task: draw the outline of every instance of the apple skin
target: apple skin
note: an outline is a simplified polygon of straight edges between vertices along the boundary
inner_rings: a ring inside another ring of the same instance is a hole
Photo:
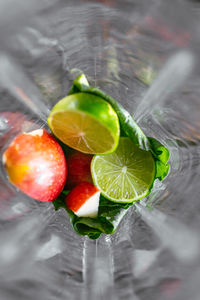
[[[9,180],[13,184],[26,194],[36,200],[43,201],[53,201],[61,192],[66,182],[67,174],[67,169],[66,160],[62,148],[54,138],[44,129],[39,129],[31,132],[18,135],[11,143],[5,151],[2,158],[5,167],[7,171]]]
[[[72,189],[66,197],[65,200],[66,206],[71,210],[77,215],[81,217],[95,217],[97,216],[99,203],[100,191],[97,187],[92,184],[88,182],[81,182],[81,183]],[[79,212],[87,202],[91,205],[86,207],[87,212],[82,210],[82,214],[79,214]],[[87,209],[91,206],[91,210],[90,211]],[[95,201],[95,205],[93,207],[92,203],[94,203]],[[96,197],[96,199],[93,198]]]
[[[67,169],[68,177],[67,184],[67,188],[71,189],[82,182],[86,182],[93,183],[90,169],[91,161],[93,156],[91,155],[82,153],[77,151],[74,151],[68,155],[67,158]]]

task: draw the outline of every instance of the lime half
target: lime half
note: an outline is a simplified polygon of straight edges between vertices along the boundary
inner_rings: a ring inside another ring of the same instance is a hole
[[[154,180],[155,172],[155,163],[151,153],[148,151],[143,150],[134,145],[130,139],[126,137],[122,137],[119,141],[119,145],[114,153],[106,155],[97,155],[93,157],[91,165],[91,170],[94,183],[101,191],[102,194],[111,201],[123,203],[129,203],[140,199],[146,196],[149,192]]]
[[[70,147],[82,152],[92,154],[104,154],[113,152],[116,148],[118,144],[120,131],[118,116],[110,104],[101,98],[88,93],[78,93],[66,97],[59,101],[53,108],[48,118],[49,127],[57,138]]]

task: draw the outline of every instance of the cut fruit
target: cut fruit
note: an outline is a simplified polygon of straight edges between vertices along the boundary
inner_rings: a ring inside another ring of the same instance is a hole
[[[92,159],[91,168],[92,175],[94,183],[100,190],[103,195],[111,201],[123,203],[129,203],[140,199],[146,196],[150,191],[155,175],[155,163],[151,153],[141,149],[137,146],[133,144],[129,138],[125,137],[120,138],[118,147],[114,153],[106,155],[97,155]]]
[[[68,179],[66,183],[67,187],[67,189],[70,189],[82,182],[88,182],[93,183],[92,179],[90,167],[93,156],[91,155],[79,152],[80,151],[73,150],[73,152],[67,156],[67,161]]]
[[[81,152],[92,154],[105,154],[113,152],[116,148],[118,144],[120,131],[118,116],[109,103],[97,96],[86,93],[78,93],[66,97],[59,101],[53,108],[48,118],[48,123],[50,128],[56,137],[62,141],[65,144]]]
[[[65,200],[67,207],[74,212],[77,216],[82,217],[90,217],[94,218],[97,216],[98,212],[99,201],[100,195],[100,191],[97,187],[90,183],[86,182],[82,182],[70,191]]]

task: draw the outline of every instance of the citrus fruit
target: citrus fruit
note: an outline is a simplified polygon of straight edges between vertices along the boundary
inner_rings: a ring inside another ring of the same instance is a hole
[[[115,152],[107,155],[95,155],[92,160],[91,166],[91,170],[94,183],[101,191],[102,194],[111,201],[123,203],[129,203],[140,199],[146,196],[149,192],[154,180],[155,172],[155,163],[151,153],[141,149],[137,146],[127,137],[123,137],[119,139],[119,144]]]
[[[50,128],[56,137],[62,141],[65,144],[72,148],[84,153],[93,154],[104,154],[113,152],[116,148],[118,144],[120,131],[119,123],[117,115],[112,106],[100,97],[86,93],[77,93],[66,97],[59,101],[53,108],[48,118],[48,123]]]

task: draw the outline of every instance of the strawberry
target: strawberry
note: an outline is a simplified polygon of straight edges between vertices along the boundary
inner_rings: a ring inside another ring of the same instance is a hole
[[[95,217],[97,216],[99,203],[100,191],[97,187],[90,183],[86,182],[81,182],[81,183],[71,190],[67,196],[66,195],[65,201],[68,208],[74,212],[77,216],[82,217]]]
[[[84,181],[92,183],[92,179],[91,175],[90,168],[91,161],[93,156],[91,155],[82,153],[77,151],[73,151],[67,158],[67,167],[68,175],[67,186],[68,188],[72,188]]]
[[[33,198],[40,201],[52,201],[59,195],[65,185],[67,173],[66,159],[61,147],[55,139],[44,129],[40,129],[18,135],[7,148],[3,155],[3,162],[7,171],[9,180],[23,192]]]

